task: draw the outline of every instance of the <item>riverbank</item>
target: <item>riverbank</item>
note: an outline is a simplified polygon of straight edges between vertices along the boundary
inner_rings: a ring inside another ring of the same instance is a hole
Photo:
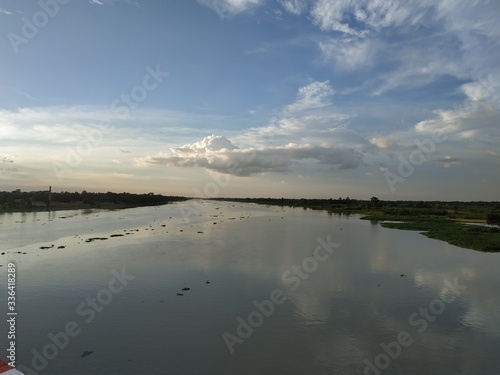
[[[0,209],[0,214],[19,212],[47,212],[58,211],[79,210],[86,209],[90,210],[94,209],[109,210],[117,210],[133,208],[141,207],[154,206],[158,206],[168,204],[172,202],[166,202],[153,205],[125,204],[106,203],[91,205],[85,204],[62,206],[52,206],[30,207],[19,208],[5,209]]]
[[[163,205],[165,204],[187,200],[188,198],[177,196],[164,196],[159,194],[149,193],[145,194],[121,193],[105,192],[107,193],[97,193],[84,191],[80,192],[54,192],[50,189],[47,191],[37,191],[25,192],[18,190],[12,192],[0,191],[0,213],[19,212],[39,212],[88,209],[107,209],[109,210]]]
[[[415,218],[413,217],[395,217],[387,215],[366,215],[360,219],[367,220],[377,221],[384,227],[393,229],[418,231],[425,236],[430,238],[444,241],[455,246],[485,252],[500,252],[500,229],[498,228],[475,225],[469,225],[460,220],[443,219],[428,217]]]
[[[458,247],[484,252],[500,252],[500,228],[465,224],[470,223],[486,224],[488,217],[497,212],[500,206],[499,202],[420,202],[404,201],[382,202],[374,197],[369,201],[345,199],[331,199],[327,200],[315,199],[273,199],[269,198],[243,199],[231,199],[223,198],[217,200],[224,200],[251,203],[306,208],[318,210],[324,210],[332,214],[343,215],[360,214],[362,220],[369,220],[380,223],[382,227],[394,229],[418,231],[422,234],[430,238],[443,241]]]

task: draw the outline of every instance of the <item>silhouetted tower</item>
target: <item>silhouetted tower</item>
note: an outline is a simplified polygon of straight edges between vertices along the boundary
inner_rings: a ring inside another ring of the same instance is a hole
[[[48,198],[48,204],[50,207],[52,200],[51,185],[50,187],[49,185]]]

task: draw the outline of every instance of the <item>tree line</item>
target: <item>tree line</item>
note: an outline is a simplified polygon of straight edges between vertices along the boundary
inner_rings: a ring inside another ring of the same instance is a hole
[[[166,196],[152,193],[142,194],[105,192],[107,193],[99,193],[83,191],[81,192],[52,192],[49,200],[49,191],[34,191],[28,192],[16,190],[11,192],[3,191],[0,192],[0,206],[3,210],[29,208],[44,206],[56,206],[62,204],[70,204],[92,206],[104,204],[129,205],[132,206],[147,206],[167,204],[171,202],[186,200],[186,198],[177,196]]]

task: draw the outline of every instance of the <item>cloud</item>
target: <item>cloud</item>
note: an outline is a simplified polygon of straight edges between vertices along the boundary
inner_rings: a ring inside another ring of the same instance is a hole
[[[13,156],[5,155],[0,155],[0,162],[3,163],[14,163],[14,158]]]
[[[13,13],[2,8],[0,8],[0,14],[8,15],[12,15]]]
[[[434,161],[443,167],[446,168],[448,168],[452,166],[460,164],[460,160],[449,156],[443,156],[445,157],[436,160]]]
[[[368,39],[356,37],[346,37],[342,38],[332,38],[318,43],[321,50],[323,59],[326,61],[333,61],[339,67],[346,70],[353,70],[371,65],[376,52],[380,47],[376,41]]]
[[[299,89],[297,95],[297,100],[293,103],[285,107],[285,112],[292,113],[321,108],[331,105],[329,98],[334,94],[334,90],[328,81],[320,82],[316,81]]]
[[[493,72],[498,72],[498,62],[500,58],[500,25],[498,21],[498,7],[496,2],[481,0],[465,2],[450,0],[336,0],[318,0],[310,11],[311,22],[328,34],[317,40],[324,61],[345,70],[354,70],[362,68],[373,68],[373,73],[363,87],[372,90],[375,95],[380,95],[400,87],[424,87],[444,77],[477,81],[486,77]]]
[[[500,164],[500,153],[496,151],[490,150],[488,150],[487,153],[487,155],[495,161]]]
[[[217,13],[221,19],[228,18],[257,7],[263,4],[265,0],[197,0],[199,4],[209,7]]]
[[[452,109],[440,109],[434,111],[436,117],[419,122],[415,126],[416,133],[438,133],[463,139],[490,141],[499,139],[498,118],[498,114],[500,107],[500,103],[497,92],[498,88],[490,86],[486,83],[476,82],[472,82],[461,86],[461,90],[466,97],[464,104]]]
[[[374,145],[378,147],[379,149],[386,150],[393,148],[397,143],[399,140],[398,136],[393,135],[389,135],[391,136],[383,137],[373,137],[369,139],[369,142]]]
[[[220,136],[211,135],[198,142],[173,149],[180,153],[184,153],[188,154],[197,153],[203,154],[208,152],[223,151],[229,150],[229,151],[237,149],[226,137]]]
[[[102,2],[98,0],[90,0],[88,1],[92,4],[99,5],[103,5],[103,2]]]
[[[335,1],[327,0],[319,0],[315,5],[311,12],[313,23],[320,27],[323,31],[335,31],[351,35],[365,35],[374,31],[379,31],[384,28],[413,25],[423,18],[427,12],[427,8],[424,1],[418,1],[409,0],[405,1],[395,0],[339,0]]]
[[[307,2],[304,0],[279,0],[279,1],[285,10],[293,14],[297,15],[301,15],[307,8]]]
[[[362,155],[358,152],[351,149],[327,147],[322,145],[298,144],[291,143],[283,146],[272,147],[250,148],[242,149],[235,146],[225,137],[212,135],[196,143],[176,148],[171,148],[170,153],[160,153],[156,155],[149,155],[135,160],[140,165],[154,164],[165,165],[170,167],[203,168],[220,173],[241,176],[249,176],[255,174],[270,172],[279,173],[286,173],[291,171],[291,166],[303,163],[314,163],[328,166],[332,169],[348,169],[358,167],[362,161]]]

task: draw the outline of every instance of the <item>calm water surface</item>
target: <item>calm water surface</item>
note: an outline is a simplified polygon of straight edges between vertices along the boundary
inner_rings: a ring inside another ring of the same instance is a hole
[[[0,274],[0,307],[7,312],[7,265],[10,260],[17,264],[17,363],[32,369],[27,374],[83,375],[96,374],[306,374],[500,374],[500,254],[489,254],[458,248],[413,232],[386,229],[355,216],[333,216],[317,211],[214,202],[186,203],[165,206],[112,211],[68,211],[0,214]],[[0,346],[5,360],[8,326],[5,318],[0,324]],[[121,284],[116,275],[129,275]],[[61,334],[69,326],[72,337]],[[50,337],[60,338],[58,349]],[[277,297],[279,304],[268,302],[272,296]],[[328,243],[338,243],[327,252]],[[96,237],[108,239],[85,242]],[[265,315],[258,310],[257,305],[263,306]]]

